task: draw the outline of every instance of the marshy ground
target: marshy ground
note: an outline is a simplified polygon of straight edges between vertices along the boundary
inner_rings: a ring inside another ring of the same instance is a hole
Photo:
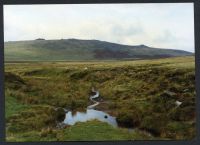
[[[195,137],[196,129],[195,99],[196,95],[195,90],[195,66],[194,57],[182,57],[161,59],[149,60],[127,61],[110,61],[98,62],[94,61],[86,62],[5,62],[5,88],[6,110],[6,141],[54,141],[107,140],[146,140],[157,139],[161,140],[188,139],[192,139]],[[91,103],[89,99],[89,95],[93,86],[100,92],[101,103],[95,109],[104,111],[116,117],[118,123],[122,128],[115,128],[105,123],[95,120],[82,123],[78,123],[73,126],[66,126],[63,128],[57,128],[57,121],[62,118],[62,114],[54,109],[59,107],[66,108],[72,111],[80,110],[84,111]],[[135,127],[135,131],[130,132],[127,128]],[[178,107],[176,101],[182,102]]]

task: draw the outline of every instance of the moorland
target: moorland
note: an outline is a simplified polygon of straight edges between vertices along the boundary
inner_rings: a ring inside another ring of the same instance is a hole
[[[195,138],[196,129],[195,98],[196,97],[195,88],[195,67],[194,56],[180,56],[167,58],[140,60],[124,60],[80,61],[73,62],[67,61],[17,61],[14,59],[11,61],[5,61],[5,83],[6,127],[6,141],[54,141],[115,140],[186,140]],[[116,128],[104,122],[96,120],[92,120],[85,122],[79,122],[72,126],[66,125],[61,128],[57,127],[58,122],[63,120],[64,110],[56,108],[65,108],[75,112],[80,111],[84,112],[87,106],[91,104],[89,97],[91,92],[91,88],[97,89],[100,93],[100,103],[94,109],[103,111],[115,117],[118,123],[119,127]]]

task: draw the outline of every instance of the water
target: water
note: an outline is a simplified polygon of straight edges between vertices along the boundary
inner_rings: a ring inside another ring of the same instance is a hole
[[[90,99],[94,104],[91,105],[86,108],[91,109],[100,104],[99,103],[99,102],[94,100],[92,100],[99,97],[99,92],[97,91],[95,91],[96,94],[90,97]]]
[[[86,112],[80,112],[72,113],[72,111],[68,111],[65,116],[63,123],[69,125],[73,125],[78,122],[84,122],[96,119],[97,120],[108,123],[114,127],[119,127],[116,120],[116,117],[114,117],[102,111],[97,110],[93,109],[95,106],[99,105],[100,102],[92,99],[94,99],[99,97],[99,93],[98,91],[94,91],[94,89],[91,91],[96,93],[96,94],[92,96],[90,96],[90,100],[95,104],[88,106]],[[128,128],[129,133],[130,132],[132,132],[135,130],[132,128]],[[147,132],[143,132],[145,133],[150,136],[151,136],[151,134]]]
[[[65,124],[69,125],[73,125],[78,122],[85,122],[91,120],[96,119],[103,122],[106,122],[114,127],[117,127],[116,117],[113,117],[106,113],[105,112],[92,109],[87,109],[86,112],[76,112],[73,116],[72,113],[73,112],[69,111],[67,112],[66,115],[64,122]],[[105,117],[106,116],[108,117]]]
[[[99,105],[99,102],[92,99],[98,98],[99,96],[99,92],[94,90],[94,88],[93,87],[92,92],[96,93],[94,94],[96,95],[90,96],[90,100],[95,104],[90,105],[89,107],[88,105],[86,112],[77,112],[74,114],[70,111],[67,112],[65,118],[64,123],[68,125],[73,125],[78,122],[85,122],[87,121],[96,119],[103,122],[106,122],[111,125],[115,127],[117,127],[116,117],[113,117],[106,113],[105,112],[93,109],[95,106]]]

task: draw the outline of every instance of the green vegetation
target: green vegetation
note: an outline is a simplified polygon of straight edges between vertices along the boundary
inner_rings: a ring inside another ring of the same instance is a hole
[[[184,56],[193,55],[192,53],[184,51],[179,50],[165,49],[156,49],[142,45],[130,46],[126,45],[122,45],[108,42],[95,40],[90,40],[68,39],[63,39],[59,40],[41,40],[19,41],[15,41],[5,42],[5,60],[8,61],[59,61],[57,60],[75,61],[80,60],[78,61],[86,60],[84,61],[99,60],[111,60],[132,59],[136,59],[157,58],[162,58],[174,56]]]
[[[154,138],[150,136],[149,135],[137,130],[130,132],[129,133],[127,129],[117,129],[105,123],[104,123],[94,120],[95,121],[91,121],[83,123],[78,123],[74,126],[68,127],[67,128],[58,130],[58,129],[47,127],[49,128],[44,128],[40,131],[21,132],[17,134],[13,135],[10,135],[7,139],[10,141],[21,141],[19,142],[28,141],[89,141],[101,141],[108,140],[112,141],[119,140],[133,140],[134,138],[138,140],[150,139],[153,140]]]
[[[6,113],[6,118],[10,117],[11,116],[16,113],[28,108],[28,105],[24,105],[20,103],[18,103],[16,99],[13,97],[11,97],[7,95],[6,98],[6,110],[7,108]]]
[[[76,62],[19,62],[5,63],[6,122],[6,137],[7,141],[56,141],[79,140],[119,140],[178,139],[193,139],[195,136],[196,117],[195,110],[195,80],[194,57],[178,57],[172,58],[151,60],[129,61]],[[98,89],[103,100],[95,109],[104,111],[117,117],[118,124],[123,127],[135,127],[137,131],[129,132],[128,129],[114,128],[108,124],[97,121],[91,121],[83,123],[78,123],[73,126],[67,126],[61,129],[56,127],[57,121],[62,120],[64,112],[59,107],[64,107],[73,111],[80,110],[84,110],[90,103],[88,97],[93,86]],[[183,103],[179,106],[175,105],[177,100]]]

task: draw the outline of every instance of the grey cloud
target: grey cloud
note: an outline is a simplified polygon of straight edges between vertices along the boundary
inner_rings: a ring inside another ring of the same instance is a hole
[[[89,39],[97,39],[101,40],[121,43],[130,45],[143,44],[157,47],[174,48],[188,50],[189,48],[193,48],[194,44],[193,6],[190,4],[172,4],[133,4],[103,5],[55,5],[19,6],[4,6],[4,35],[5,41],[14,40],[21,40],[34,39],[40,37],[48,39],[72,38]],[[57,7],[57,12],[52,12],[52,7]]]

